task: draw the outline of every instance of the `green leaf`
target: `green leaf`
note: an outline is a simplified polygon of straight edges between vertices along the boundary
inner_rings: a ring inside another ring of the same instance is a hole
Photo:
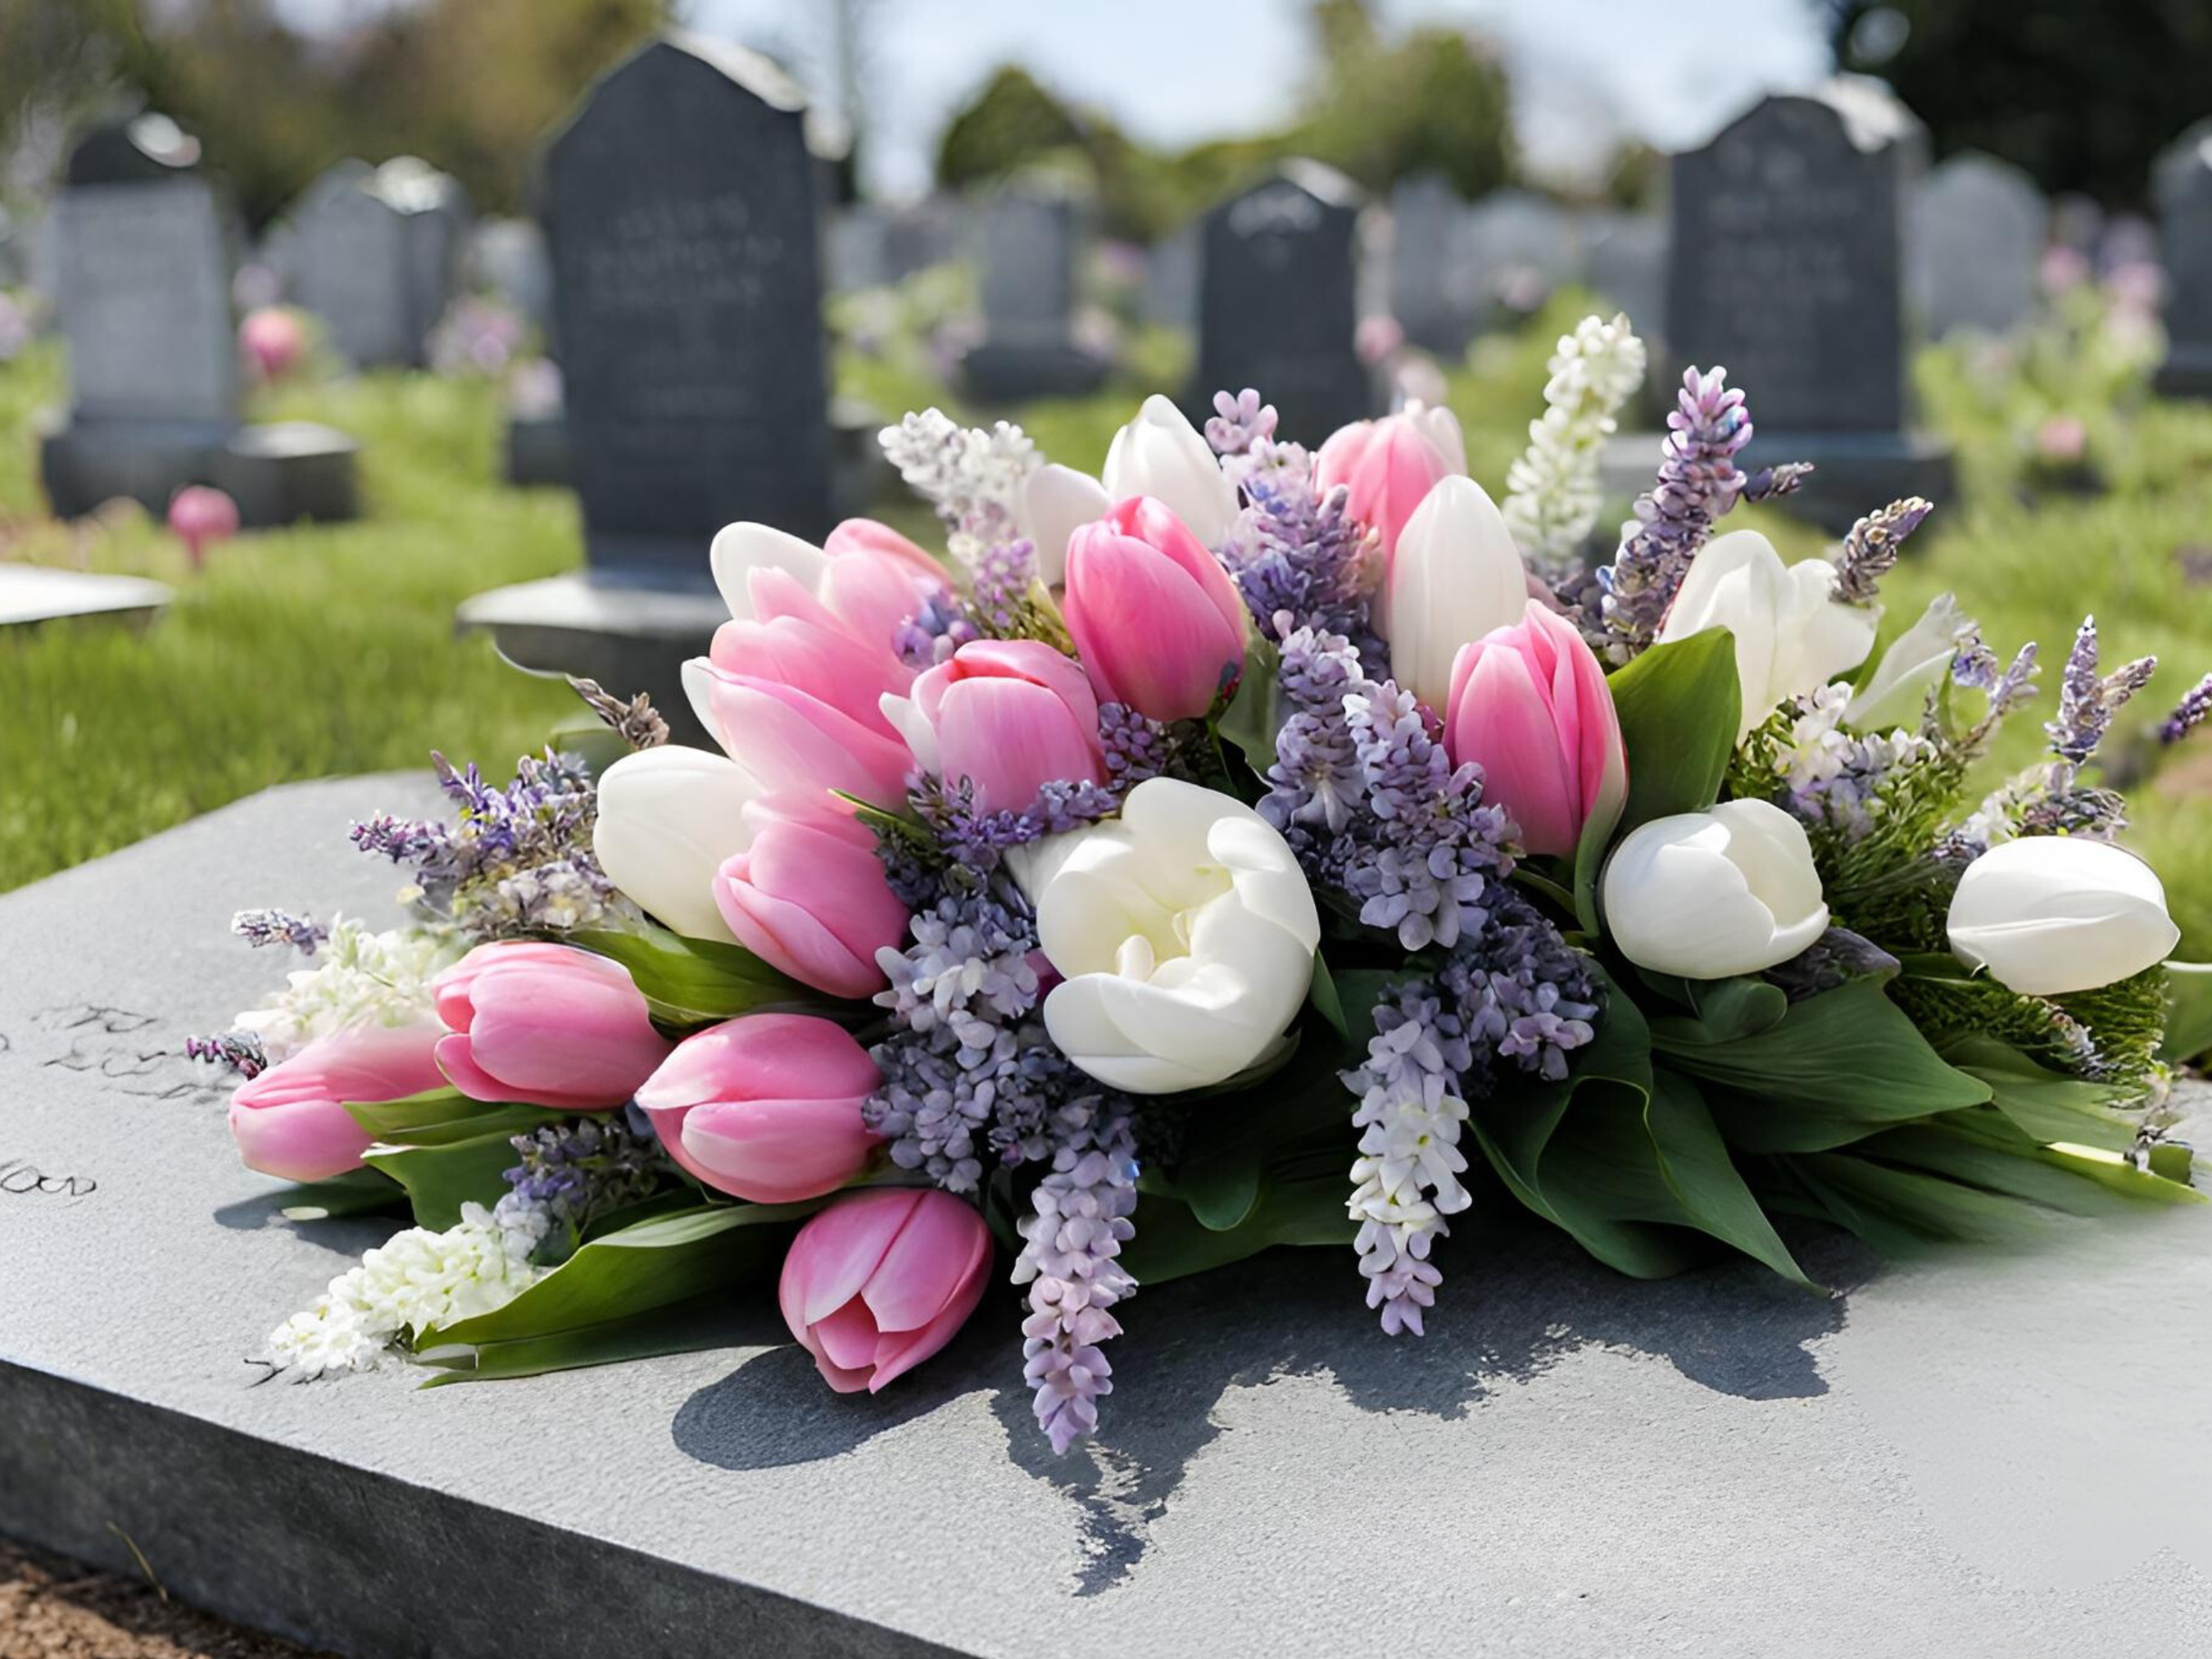
[[[1657,1069],[1645,1118],[1663,1179],[1692,1224],[1765,1264],[1778,1274],[1808,1289],[1819,1289],[1796,1262],[1733,1162],[1709,1110],[1695,1086],[1676,1073]]]
[[[383,1142],[398,1146],[434,1146],[479,1138],[496,1132],[508,1135],[526,1133],[546,1124],[561,1121],[565,1115],[550,1109],[519,1103],[481,1103],[447,1090],[390,1103],[347,1103],[345,1109],[356,1121]]]
[[[836,1005],[735,945],[684,937],[647,925],[635,930],[579,930],[564,935],[565,941],[609,957],[629,969],[658,1022],[688,1028],[714,1024],[766,1007],[793,1007],[827,1012]]]
[[[601,1326],[773,1271],[798,1222],[820,1207],[819,1201],[783,1206],[720,1205],[678,1212],[592,1239],[566,1261],[501,1307],[444,1328],[418,1333],[416,1347],[422,1352],[459,1343],[476,1346]]]
[[[1234,746],[1255,776],[1263,779],[1276,762],[1276,738],[1279,724],[1276,703],[1279,674],[1279,654],[1275,646],[1255,632],[1250,635],[1243,676],[1236,695],[1215,722],[1218,738]]]
[[[1885,1131],[1852,1147],[1853,1154],[1926,1170],[1990,1191],[2079,1216],[2104,1216],[2127,1212],[2147,1203],[2203,1203],[2206,1197],[2183,1184],[2134,1167],[2118,1154],[2085,1148],[2055,1148],[2043,1146],[2013,1128],[2003,1118],[1983,1109]]]
[[[1135,1235],[1122,1249],[1121,1260],[1141,1285],[1155,1285],[1226,1265],[1276,1246],[1349,1244],[1358,1231],[1345,1208],[1348,1188],[1341,1169],[1330,1176],[1290,1182],[1267,1181],[1259,1200],[1231,1228],[1217,1230],[1200,1219],[1188,1205],[1162,1192],[1141,1194],[1134,1218]]]
[[[2212,1048],[2212,963],[2191,963],[2171,961],[2165,964],[2169,1012],[2161,1058],[2176,1064],[2193,1060]]]
[[[1309,1000],[1316,1012],[1335,1033],[1340,1042],[1349,1042],[1350,1027],[1340,994],[1324,955],[1316,948],[1312,981],[1309,991]]]
[[[749,1323],[727,1297],[713,1292],[672,1306],[648,1310],[633,1316],[550,1334],[490,1342],[422,1358],[444,1372],[422,1384],[426,1388],[510,1378],[735,1346],[746,1340]]]
[[[397,1180],[406,1190],[416,1226],[441,1231],[459,1222],[463,1203],[474,1202],[489,1207],[509,1189],[503,1173],[519,1162],[508,1133],[495,1133],[429,1146],[373,1146],[364,1154],[364,1164]]]
[[[2135,1125],[2115,1109],[2126,1091],[2069,1076],[2045,1066],[2000,1039],[1976,1033],[1954,1038],[1943,1044],[1942,1054],[1947,1061],[1992,1088],[1992,1105],[2025,1136],[2038,1143],[2067,1142],[2120,1152],[2134,1143]]]
[[[1877,981],[1858,981],[1791,1005],[1779,1024],[1756,1034],[1725,1042],[1692,1041],[1670,1019],[1652,1022],[1653,1049],[1675,1068],[1718,1086],[1705,1092],[1729,1143],[1742,1150],[1766,1152],[1814,1152],[1845,1144],[1882,1127],[1990,1100],[1990,1085],[1946,1064]]]
[[[1692,1013],[1689,1018],[1662,1016],[1650,1021],[1655,1041],[1703,1044],[1741,1041],[1773,1030],[1787,1016],[1790,1004],[1782,988],[1764,981],[1746,976],[1715,981],[1674,980]]]
[[[307,1222],[406,1208],[405,1190],[389,1177],[370,1168],[351,1170],[321,1182],[291,1184],[271,1194],[278,1212],[287,1221]]]

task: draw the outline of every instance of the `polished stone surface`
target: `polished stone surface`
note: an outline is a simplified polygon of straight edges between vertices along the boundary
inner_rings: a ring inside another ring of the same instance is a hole
[[[173,595],[165,585],[148,579],[0,562],[0,630],[32,627],[51,622],[94,618],[120,622],[133,627],[143,627],[164,611]]]
[[[183,1033],[221,1028],[288,965],[227,937],[230,911],[260,902],[378,914],[395,872],[347,847],[350,818],[424,805],[420,781],[383,777],[279,789],[0,900],[0,1529],[125,1569],[136,1551],[173,1594],[353,1655],[653,1653],[1143,1655],[1644,1655],[2183,1658],[2212,1650],[2211,1218],[2202,1209],[2058,1238],[2044,1254],[1881,1267],[1833,1238],[1810,1241],[1805,1260],[1837,1294],[1810,1296],[1741,1266],[1646,1285],[1596,1269],[1555,1238],[1502,1219],[1456,1225],[1428,1340],[1390,1342],[1374,1330],[1350,1257],[1303,1252],[1146,1291],[1128,1304],[1102,1441],[1060,1461],[1040,1447],[1020,1383],[1013,1291],[994,1295],[953,1347],[878,1399],[831,1396],[784,1337],[765,1294],[732,1302],[724,1347],[618,1368],[418,1394],[400,1371],[303,1386],[255,1381],[261,1337],[375,1236],[368,1224],[288,1225],[228,1146],[219,1088],[177,1054]]]

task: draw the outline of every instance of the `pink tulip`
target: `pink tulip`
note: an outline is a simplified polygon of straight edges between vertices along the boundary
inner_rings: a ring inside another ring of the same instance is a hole
[[[498,942],[479,945],[433,982],[436,1012],[449,1031],[437,1044],[436,1061],[453,1086],[474,1100],[533,1103],[569,1111],[622,1107],[666,1056],[671,1047],[651,1024],[648,1005],[625,968],[611,959],[578,948],[541,942]]]
[[[980,641],[961,647],[951,659],[916,678],[902,725],[921,766],[952,781],[965,777],[974,785],[975,805],[985,810],[1022,811],[1034,803],[1042,785],[1054,781],[1102,782],[1105,777],[1097,696],[1079,665],[1041,641]]]
[[[1405,524],[1435,483],[1446,476],[1466,471],[1463,446],[1455,418],[1449,410],[1414,405],[1403,413],[1344,426],[1325,441],[1316,459],[1316,487],[1324,494],[1340,483],[1347,487],[1350,515],[1376,532],[1386,557],[1394,551]]]
[[[721,623],[712,641],[708,660],[714,668],[731,674],[774,680],[808,695],[869,730],[893,733],[878,705],[884,693],[904,693],[915,675],[893,653],[888,635],[880,640],[866,637],[787,571],[756,568],[747,577],[754,616]]]
[[[1103,697],[1160,720],[1200,717],[1210,710],[1225,679],[1241,672],[1244,651],[1245,609],[1224,569],[1198,539],[1160,501],[1140,495],[1121,501],[1101,520],[1079,527],[1069,538],[1062,611],[1088,676]]]
[[[704,659],[695,659],[684,665],[684,687],[702,722],[727,752],[765,792],[801,793],[823,799],[833,790],[887,808],[903,805],[912,759],[905,744],[890,732],[878,705],[874,720],[864,720],[806,691],[769,677],[728,672]]]
[[[208,486],[191,485],[179,489],[172,498],[167,514],[168,526],[183,542],[191,564],[196,570],[204,565],[206,544],[235,537],[240,527],[240,515],[235,501],[223,491]]]
[[[445,1086],[434,1054],[443,1033],[425,1024],[399,1027],[358,1026],[319,1038],[279,1065],[242,1084],[232,1096],[228,1117],[246,1167],[295,1182],[322,1181],[361,1165],[362,1153],[376,1138],[344,1111],[344,1103],[392,1101]]]
[[[737,940],[771,965],[815,988],[847,999],[869,996],[889,982],[877,962],[878,951],[901,944],[909,919],[905,908],[892,893],[877,854],[874,834],[850,815],[804,794],[783,794],[748,803],[743,817],[753,833],[750,846],[724,861],[714,882],[714,898]]]
[[[265,305],[249,313],[240,325],[239,342],[250,363],[263,380],[273,381],[286,376],[299,366],[307,352],[307,332],[297,313],[281,307]]]
[[[1621,732],[1602,668],[1574,626],[1538,602],[1530,601],[1521,623],[1498,629],[1461,649],[1454,661],[1445,726],[1446,745],[1455,765],[1475,761],[1485,771],[1484,800],[1503,805],[1518,826],[1522,844],[1532,853],[1572,856],[1585,824],[1594,819],[1608,830],[1624,805],[1627,790],[1626,759]]]
[[[889,526],[868,519],[848,519],[837,525],[823,544],[828,563],[817,587],[824,604],[867,641],[893,641],[900,627],[931,602],[945,600],[951,593],[944,567],[915,543]]]
[[[710,1028],[684,1039],[637,1092],[637,1103],[651,1118],[661,1144],[682,1167],[710,1188],[753,1202],[774,1204],[799,1200],[831,1192],[864,1171],[881,1139],[864,1127],[860,1104],[881,1083],[880,1073],[857,1041],[830,1019],[794,1014],[756,1013]]]
[[[945,1346],[980,1302],[993,1254],[989,1231],[976,1209],[950,1194],[934,1188],[884,1188],[845,1195],[806,1221],[788,1249],[779,1285],[779,1306],[793,1336],[813,1357],[824,1379],[839,1393],[876,1392]]]

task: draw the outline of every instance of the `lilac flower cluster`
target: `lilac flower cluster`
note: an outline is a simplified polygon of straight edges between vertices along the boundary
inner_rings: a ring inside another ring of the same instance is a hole
[[[1225,457],[1243,455],[1261,441],[1273,439],[1279,420],[1274,406],[1264,404],[1258,390],[1248,387],[1234,396],[1224,389],[1213,393],[1212,404],[1216,413],[1205,422],[1204,435],[1217,454]]]
[[[261,1037],[256,1033],[238,1030],[215,1036],[186,1037],[184,1049],[188,1059],[222,1065],[247,1081],[259,1076],[270,1065]]]
[[[1340,635],[1285,627],[1280,684],[1294,710],[1277,736],[1277,757],[1258,811],[1285,836],[1311,878],[1357,897],[1364,925],[1395,930],[1402,948],[1451,947],[1465,930],[1482,926],[1484,895],[1514,867],[1513,826],[1502,808],[1481,805],[1482,774],[1473,763],[1454,769],[1431,717],[1411,693],[1364,677],[1358,652]]]
[[[1902,544],[1933,511],[1932,502],[1911,495],[1892,503],[1856,520],[1832,561],[1838,575],[1833,598],[1838,602],[1863,606],[1875,603],[1880,580],[1895,565]]]
[[[1013,1271],[1014,1283],[1029,1285],[1029,1313],[1023,1324],[1025,1378],[1035,1389],[1034,1413],[1057,1454],[1097,1430],[1098,1398],[1112,1391],[1111,1370],[1100,1346],[1121,1333],[1112,1310],[1135,1292],[1136,1283],[1118,1259],[1121,1246],[1131,1238],[1137,1198],[1138,1152],[1133,1110],[1121,1097],[1096,1090],[1054,1108],[1047,1130],[1053,1145],[1052,1166],[1032,1195],[1033,1213],[1016,1224],[1025,1243]]]
[[[547,750],[543,757],[520,759],[515,780],[502,789],[486,783],[474,763],[458,771],[441,754],[432,757],[441,787],[459,809],[453,822],[402,820],[384,815],[353,825],[351,838],[361,850],[413,866],[422,907],[476,941],[590,927],[632,912],[601,870],[591,848],[597,799],[588,770],[579,758]]]
[[[1726,387],[1724,368],[1702,373],[1693,368],[1685,371],[1677,410],[1669,413],[1661,466],[1654,488],[1635,502],[1636,527],[1626,536],[1611,565],[1599,571],[1603,640],[1615,661],[1626,661],[1650,646],[1696,553],[1709,538],[1714,523],[1735,505],[1747,483],[1735,459],[1753,434],[1742,391]]]
[[[1550,1082],[1567,1076],[1567,1054],[1591,1042],[1601,1002],[1586,957],[1568,945],[1555,927],[1516,891],[1500,881],[1492,884],[1484,907],[1485,922],[1468,933],[1437,974],[1437,982],[1451,999],[1472,1050],[1474,1068],[1486,1085],[1494,1060],[1506,1060]]]
[[[1029,637],[1033,632],[1030,588],[1036,574],[1034,544],[1025,538],[1016,538],[986,547],[970,565],[973,590],[970,613],[976,628],[994,638]]]
[[[1303,448],[1261,437],[1239,458],[1249,464],[1237,471],[1249,505],[1232,526],[1220,556],[1263,635],[1279,645],[1287,631],[1303,628],[1345,636],[1358,644],[1363,660],[1379,665],[1388,659],[1369,620],[1373,592],[1382,572],[1376,545],[1347,510],[1348,491],[1341,484],[1316,499],[1311,459]]]
[[[1145,781],[1170,772],[1177,760],[1178,740],[1175,729],[1117,702],[1100,705],[1100,737],[1108,776],[1106,789],[1118,798]]]
[[[1048,782],[1028,808],[983,810],[975,805],[973,784],[966,778],[949,781],[934,775],[917,774],[909,776],[909,805],[927,833],[922,838],[904,837],[905,846],[893,847],[879,836],[879,846],[895,893],[912,909],[927,908],[944,890],[973,893],[993,883],[1005,851],[1107,817],[1119,809],[1119,796],[1111,790],[1084,781]],[[897,830],[889,830],[890,839],[900,839]]]
[[[308,918],[294,915],[281,909],[266,908],[240,911],[232,917],[231,931],[256,948],[274,945],[291,946],[305,956],[313,957],[329,938],[329,930]]]
[[[1423,1313],[1432,1305],[1442,1273],[1429,1259],[1434,1239],[1449,1232],[1445,1216],[1463,1211],[1473,1200],[1458,1179],[1468,1161],[1456,1145],[1468,1115],[1461,1081],[1474,1060],[1463,1024],[1434,985],[1416,981],[1401,987],[1375,1011],[1376,1029],[1364,1066],[1343,1075],[1346,1086],[1360,1097],[1352,1121],[1360,1133],[1347,1213],[1358,1225],[1355,1245],[1370,1309],[1378,1310],[1384,1333],[1424,1334]]]
[[[961,646],[983,636],[966,605],[956,598],[933,593],[924,598],[917,613],[900,624],[892,639],[894,649],[905,665],[921,671],[946,660]]]
[[[2099,646],[2094,616],[2082,622],[2062,674],[2057,714],[2045,728],[2059,758],[2077,767],[2086,763],[2098,749],[2119,709],[2151,679],[2158,664],[2154,656],[2135,659],[2106,676],[2099,674]]]
[[[550,1233],[574,1237],[592,1218],[651,1196],[672,1172],[672,1165],[638,1114],[635,1124],[623,1115],[582,1115],[511,1138],[520,1161],[504,1173],[511,1192],[501,1202],[501,1210],[526,1209],[544,1218]]]
[[[2181,699],[2158,729],[2159,741],[2163,744],[2172,744],[2179,742],[2212,716],[2212,673],[2208,673]]]
[[[878,440],[887,459],[916,494],[930,502],[947,529],[949,550],[961,563],[973,565],[987,550],[1012,543],[1018,535],[1019,492],[1024,480],[1041,462],[1033,445],[1019,427],[1001,421],[988,430],[964,428],[935,408],[906,415],[898,425],[883,428]]]

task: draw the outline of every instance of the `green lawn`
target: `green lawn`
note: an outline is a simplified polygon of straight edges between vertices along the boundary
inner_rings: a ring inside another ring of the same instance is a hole
[[[420,763],[432,747],[496,764],[532,746],[573,706],[565,689],[505,668],[482,639],[453,639],[452,609],[471,592],[571,568],[580,556],[575,507],[565,493],[508,491],[494,483],[500,402],[489,386],[392,374],[321,383],[255,413],[313,416],[362,439],[367,515],[355,526],[258,534],[213,550],[204,574],[190,574],[171,538],[138,515],[74,531],[40,520],[32,415],[59,395],[58,360],[50,346],[0,371],[0,556],[157,575],[178,588],[175,608],[143,638],[100,628],[53,629],[0,645],[0,889],[36,878],[278,781]],[[1888,589],[1893,632],[1942,588],[1954,589],[2000,649],[2039,637],[2051,678],[2083,611],[2098,614],[2109,660],[2155,651],[2169,666],[2124,726],[2118,752],[2212,662],[2212,588],[2191,586],[2176,550],[2212,538],[2212,408],[2154,404],[2137,419],[2109,495],[2021,503],[2012,497],[2004,439],[1946,392],[1943,362],[1928,360],[1924,398],[1960,442],[1966,488],[1922,530]],[[2180,780],[2212,788],[2212,737],[2136,789],[2136,844],[2160,864],[2191,956],[2212,956],[2212,805]],[[1512,339],[1490,342],[1450,385],[1476,472],[1495,493],[1540,402],[1543,362],[1565,314],[1554,312]],[[1030,408],[1020,416],[1048,454],[1092,469],[1142,383],[1175,384],[1176,354],[1155,337],[1139,342],[1140,374],[1101,398]],[[913,364],[848,361],[840,384],[893,413],[933,393]],[[1819,548],[1815,534],[1771,511],[1745,512],[1793,557]],[[1993,775],[2031,759],[2040,741],[2036,718],[2021,717],[1992,767]],[[920,534],[927,516],[910,509],[895,516]]]

